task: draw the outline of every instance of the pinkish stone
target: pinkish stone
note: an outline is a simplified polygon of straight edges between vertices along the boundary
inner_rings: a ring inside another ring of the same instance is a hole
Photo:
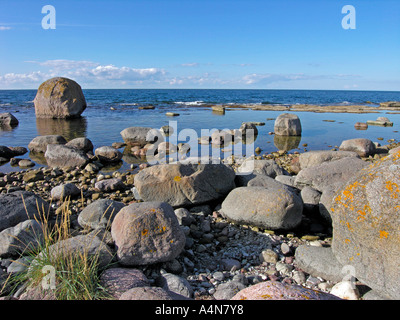
[[[122,294],[127,291],[133,288],[138,287],[144,287],[150,285],[146,277],[143,272],[137,269],[123,268],[111,268],[104,271],[101,276],[100,280],[103,287],[106,288],[107,292],[115,298],[119,299]]]
[[[246,288],[238,292],[231,300],[340,300],[339,298],[330,294],[319,291],[306,288],[298,285],[294,285],[273,281],[265,281],[257,284]]]

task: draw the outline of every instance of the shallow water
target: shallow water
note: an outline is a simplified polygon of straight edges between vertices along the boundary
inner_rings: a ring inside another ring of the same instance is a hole
[[[327,150],[339,145],[344,140],[354,138],[367,138],[385,145],[388,139],[400,140],[399,131],[400,115],[383,112],[379,114],[352,114],[297,112],[291,112],[298,115],[302,124],[302,137],[294,141],[279,141],[277,136],[267,134],[274,131],[274,121],[269,119],[275,119],[283,111],[263,111],[236,109],[227,109],[225,115],[216,114],[204,104],[234,104],[275,103],[288,104],[297,103],[320,104],[362,104],[368,101],[378,102],[400,100],[400,92],[312,91],[288,90],[84,90],[88,106],[81,119],[69,120],[36,119],[34,111],[33,101],[36,90],[0,90],[0,112],[12,112],[19,121],[19,126],[8,131],[0,131],[0,145],[27,147],[30,141],[38,135],[61,134],[68,140],[78,137],[88,137],[93,143],[95,148],[123,140],[120,133],[123,129],[133,126],[145,126],[157,128],[169,124],[169,121],[177,121],[178,131],[188,128],[195,130],[200,138],[202,129],[238,129],[242,122],[249,121],[265,122],[265,126],[258,126],[259,133],[254,146],[261,148],[263,153],[276,151],[284,145],[292,144],[292,151],[304,151],[303,144],[307,143],[307,150]],[[354,129],[355,122],[364,122],[375,119],[379,116],[386,116],[394,123],[393,127],[370,126],[364,131]],[[8,163],[0,166],[1,172],[18,171],[19,167],[11,167]],[[138,106],[154,105],[154,110],[139,110]],[[120,169],[125,170],[133,158],[126,159]],[[168,111],[179,113],[179,117],[169,117],[164,114]],[[31,159],[40,165],[40,159]],[[29,158],[28,153],[20,158]],[[377,138],[384,138],[379,142]]]

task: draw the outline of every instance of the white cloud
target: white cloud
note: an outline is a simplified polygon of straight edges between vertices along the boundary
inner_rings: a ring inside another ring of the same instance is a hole
[[[82,61],[66,60],[58,59],[60,60],[34,61],[26,61],[24,62],[36,64],[41,67],[41,70],[33,72],[22,74],[11,73],[0,75],[0,86],[6,88],[19,86],[23,88],[30,87],[36,87],[46,80],[53,77],[60,76],[67,77],[75,80],[83,86],[87,85],[98,85],[103,87],[108,85],[114,87],[119,85],[126,86],[137,84],[141,84],[152,81],[159,81],[163,79],[166,73],[163,69],[153,68],[133,68],[124,66],[120,67],[112,65],[102,65],[98,63],[90,61]]]
[[[2,31],[11,30],[12,28],[8,26],[0,26],[0,31]]]
[[[199,66],[199,63],[195,62],[191,63],[185,63],[181,64],[181,66],[186,67],[194,67]]]

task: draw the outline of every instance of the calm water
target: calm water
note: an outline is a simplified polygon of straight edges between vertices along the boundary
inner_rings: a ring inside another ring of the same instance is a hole
[[[213,114],[207,104],[273,104],[317,104],[327,106],[334,104],[367,104],[372,106],[384,101],[400,101],[400,92],[285,90],[139,90],[83,90],[88,106],[81,119],[70,121],[35,119],[33,100],[37,90],[0,90],[0,112],[11,112],[19,119],[19,126],[10,131],[0,131],[0,145],[13,146],[27,146],[32,139],[38,135],[57,134],[63,135],[67,140],[84,136],[90,139],[96,147],[110,145],[114,142],[122,140],[120,133],[123,129],[133,126],[147,126],[157,128],[169,124],[169,121],[177,121],[178,130],[186,128],[194,129],[200,137],[201,129],[238,129],[243,121],[265,122],[265,126],[258,127],[259,133],[255,146],[266,152],[276,151],[283,142],[268,134],[274,128],[274,121],[268,119],[276,117],[283,112],[233,109],[227,110],[224,116]],[[376,141],[378,137],[384,138],[383,144],[389,139],[400,140],[398,125],[400,121],[400,115],[390,114],[347,114],[325,113],[293,112],[299,116],[302,123],[302,138],[295,142],[293,151],[304,150],[303,144],[308,143],[307,150],[331,149],[329,146],[340,145],[341,141],[352,138],[366,138]],[[394,123],[394,127],[379,127],[369,126],[368,130],[360,131],[354,129],[354,123],[360,121],[375,120],[379,115],[387,116]],[[12,167],[8,164],[0,165],[0,171],[6,172],[19,170],[18,167]],[[155,110],[139,110],[138,106],[154,105]],[[167,111],[178,112],[180,116],[171,118],[165,115]],[[122,170],[127,168],[132,159],[125,158]],[[29,158],[28,153],[21,158]],[[330,120],[335,122],[323,121]]]

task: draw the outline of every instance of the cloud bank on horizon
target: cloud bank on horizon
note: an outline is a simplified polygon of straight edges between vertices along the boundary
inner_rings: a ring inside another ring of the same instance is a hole
[[[303,0],[264,1],[260,0],[201,0],[104,1],[86,0],[66,2],[59,0],[51,0],[45,7],[32,0],[3,0],[0,4],[0,89],[35,89],[44,81],[57,75],[74,79],[84,88],[168,88],[269,89],[387,90],[400,91],[400,23],[400,2],[396,0],[351,0],[351,4],[339,1]]]

